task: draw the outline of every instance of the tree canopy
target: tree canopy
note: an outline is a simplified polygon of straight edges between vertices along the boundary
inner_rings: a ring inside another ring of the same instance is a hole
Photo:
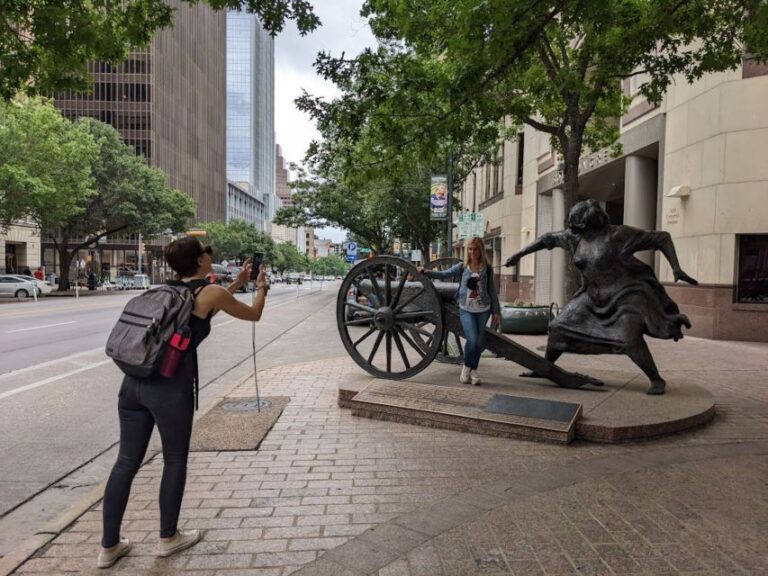
[[[214,259],[219,262],[226,260],[231,263],[237,262],[242,263],[255,252],[261,252],[265,254],[265,261],[270,262],[275,259],[276,249],[275,244],[271,237],[265,233],[258,230],[244,221],[236,219],[226,223],[218,222],[211,222],[198,224],[207,233],[205,242],[214,249]]]
[[[314,117],[324,140],[311,145],[307,158],[322,173],[332,167],[344,179],[367,173],[372,180],[406,160],[409,164],[433,167],[449,155],[456,160],[456,184],[479,162],[491,160],[502,139],[513,137],[524,123],[551,136],[552,146],[563,158],[566,210],[575,202],[578,192],[578,163],[582,152],[615,144],[619,134],[617,122],[629,103],[620,81],[640,73],[646,75],[640,91],[651,101],[658,101],[675,77],[693,81],[707,73],[736,68],[746,49],[763,59],[768,53],[768,2],[757,0],[368,0],[362,9],[381,44],[352,58],[321,53],[315,65],[319,74],[339,86],[342,96],[330,101],[304,94],[297,104]]]
[[[21,91],[33,94],[51,94],[66,89],[86,91],[90,88],[90,78],[86,70],[87,62],[97,60],[120,63],[130,50],[147,46],[156,31],[172,25],[175,9],[165,0],[130,0],[118,2],[83,2],[68,0],[39,0],[34,2],[0,1],[0,95],[0,99],[9,99]],[[273,36],[283,30],[286,21],[293,20],[302,35],[314,30],[320,23],[308,0],[204,0],[214,10],[243,10],[257,15],[263,27]],[[182,0],[190,5],[199,4],[201,0]]]
[[[0,222],[6,227],[16,220],[30,218],[53,242],[63,271],[67,271],[72,258],[79,249],[96,245],[102,238],[119,233],[125,235],[139,232],[150,235],[169,229],[183,231],[195,213],[194,202],[185,194],[166,185],[166,176],[161,170],[149,167],[143,158],[136,156],[134,149],[123,143],[118,132],[111,126],[89,118],[83,118],[73,123],[66,119],[48,102],[39,98],[23,99],[0,104]],[[68,290],[69,282],[68,274],[62,273],[60,290]]]
[[[77,218],[84,214],[87,201],[97,194],[96,183],[91,173],[91,165],[97,159],[98,147],[85,124],[74,124],[64,119],[56,109],[39,99],[0,103],[0,229],[7,228],[15,221],[28,218],[40,227]]]

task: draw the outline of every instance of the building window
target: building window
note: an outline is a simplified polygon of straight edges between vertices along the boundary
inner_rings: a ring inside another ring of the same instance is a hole
[[[739,260],[737,294],[737,301],[747,303],[768,303],[768,235],[740,235],[739,240]]]
[[[522,194],[523,174],[524,153],[525,145],[525,136],[522,132],[518,134],[517,149],[517,161],[516,184],[516,194]]]

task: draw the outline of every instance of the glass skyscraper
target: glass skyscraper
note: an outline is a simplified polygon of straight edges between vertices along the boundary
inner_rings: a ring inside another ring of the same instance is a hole
[[[268,232],[276,207],[274,109],[274,40],[263,29],[255,16],[244,12],[228,12],[227,20],[227,179],[235,182],[263,205],[264,231]],[[256,213],[246,216],[246,221],[259,227],[259,219]],[[228,207],[228,219],[235,217],[234,211]],[[241,212],[236,216],[243,218]]]

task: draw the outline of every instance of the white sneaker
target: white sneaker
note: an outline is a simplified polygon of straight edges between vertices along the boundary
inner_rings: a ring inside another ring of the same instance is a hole
[[[460,382],[463,384],[468,384],[470,380],[470,368],[467,366],[462,366],[462,368],[460,376]]]
[[[119,543],[115,546],[108,549],[101,548],[97,560],[97,568],[110,568],[121,558],[127,554],[131,549],[131,543],[127,538],[121,537]]]
[[[481,382],[481,380],[477,371],[478,370],[471,370],[470,373],[470,378],[472,385],[478,386]]]
[[[171,538],[161,538],[158,547],[157,556],[162,557],[166,557],[191,547],[195,545],[201,538],[201,532],[198,530],[177,530],[176,534]]]

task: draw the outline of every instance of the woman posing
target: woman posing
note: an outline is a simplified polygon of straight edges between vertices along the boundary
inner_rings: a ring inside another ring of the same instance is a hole
[[[464,384],[471,382],[474,386],[481,383],[478,367],[481,354],[485,347],[485,327],[492,316],[492,327],[498,327],[500,320],[500,306],[493,279],[493,271],[486,253],[483,241],[475,236],[467,244],[465,261],[442,271],[435,271],[419,268],[420,272],[431,278],[438,279],[449,278],[461,272],[460,287],[458,293],[459,314],[466,342],[464,350],[464,362],[459,381]]]
[[[103,508],[103,534],[97,564],[99,568],[109,568],[130,551],[131,543],[120,535],[120,528],[133,480],[143,460],[153,429],[157,424],[162,444],[164,464],[159,496],[160,518],[160,537],[157,556],[168,556],[192,546],[201,539],[199,530],[178,530],[177,525],[184,491],[195,401],[194,397],[197,366],[196,348],[210,333],[212,316],[221,310],[237,318],[254,322],[260,320],[268,288],[263,265],[258,273],[254,305],[248,305],[234,298],[233,293],[249,280],[251,265],[247,260],[237,278],[228,288],[210,284],[205,278],[212,270],[212,250],[202,245],[196,238],[186,237],[173,242],[165,248],[165,258],[176,274],[177,280],[187,285],[196,297],[189,325],[191,333],[189,348],[175,375],[170,379],[157,376],[146,378],[124,377],[118,399],[118,409],[120,424],[120,442],[119,453],[105,489]]]

